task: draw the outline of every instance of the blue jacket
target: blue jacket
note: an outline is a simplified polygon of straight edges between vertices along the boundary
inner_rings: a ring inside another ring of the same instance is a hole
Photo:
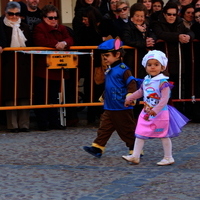
[[[127,80],[125,82],[124,77],[124,72],[130,69],[123,63],[121,63],[117,65],[109,69],[111,70],[106,73],[105,83],[104,102],[104,109],[107,110],[122,110],[133,109],[133,107],[132,106],[128,107],[125,107],[124,104],[127,93],[128,93],[127,88],[128,84],[133,80],[135,80],[133,76],[129,76]]]

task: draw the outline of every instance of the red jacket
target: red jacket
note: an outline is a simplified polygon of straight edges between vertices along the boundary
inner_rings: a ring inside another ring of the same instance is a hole
[[[35,27],[33,31],[33,41],[35,46],[56,48],[54,46],[58,43],[56,42],[66,41],[67,43],[67,48],[69,48],[69,46],[73,45],[73,39],[69,34],[66,27],[62,25],[58,25],[58,27],[56,28],[50,26],[43,21],[36,26]],[[35,68],[34,72],[36,76],[44,78],[46,77],[46,66],[47,68],[46,59],[46,55],[35,55]],[[53,69],[49,71],[49,79],[54,80],[60,80],[61,74],[61,70],[57,70]],[[65,78],[68,78],[68,74],[65,70]]]

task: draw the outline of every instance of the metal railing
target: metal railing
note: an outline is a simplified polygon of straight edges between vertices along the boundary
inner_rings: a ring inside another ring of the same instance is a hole
[[[60,103],[56,104],[48,104],[48,70],[52,70],[48,68],[46,68],[46,81],[45,100],[45,104],[39,105],[35,105],[33,102],[33,87],[34,75],[33,71],[34,67],[33,64],[34,58],[34,54],[30,53],[30,61],[31,59],[30,66],[30,104],[28,105],[17,105],[17,71],[18,55],[17,57],[18,52],[39,51],[54,51],[58,52],[57,50],[53,48],[39,47],[31,47],[9,48],[4,48],[4,51],[14,51],[14,66],[14,97],[13,102],[14,100],[14,105],[12,106],[8,106],[0,105],[0,110],[8,110],[29,109],[50,108],[72,107],[89,106],[100,106],[104,103],[98,102],[94,102],[93,100],[94,78],[94,68],[93,64],[94,56],[94,50],[97,49],[97,46],[71,46],[68,52],[72,51],[76,51],[78,52],[82,50],[86,50],[89,51],[91,57],[91,61],[90,74],[91,74],[90,89],[91,93],[90,94],[90,101],[88,102],[83,103],[78,102],[79,86],[79,75],[78,71],[79,71],[78,67],[75,67],[76,73],[76,77],[74,77],[76,81],[76,93],[75,102],[71,103],[65,103],[63,99],[64,99],[64,90],[63,86],[62,79],[60,80],[61,82],[60,90],[61,98]],[[132,47],[124,46],[125,49],[133,49],[134,51],[135,62],[134,65],[137,66],[137,49]],[[61,65],[60,69],[63,73],[63,69],[67,68],[69,67],[62,67]],[[135,73],[137,73],[137,69],[135,69]],[[3,66],[0,66],[0,73],[1,71],[1,67]],[[64,74],[61,74],[61,78],[62,76]],[[0,87],[1,89],[1,84]],[[1,99],[1,94],[0,97]]]
[[[68,51],[74,51],[79,52],[87,50],[90,54],[91,63],[90,72],[90,89],[91,93],[90,94],[90,98],[89,102],[79,102],[78,98],[79,90],[79,71],[78,67],[75,67],[76,73],[76,78],[75,76],[76,83],[75,102],[71,103],[65,103],[63,99],[64,95],[63,96],[64,90],[62,80],[61,81],[61,99],[60,103],[56,104],[48,104],[48,70],[51,70],[47,68],[46,73],[46,86],[45,99],[45,103],[41,105],[35,105],[33,102],[33,87],[34,75],[33,71],[34,67],[33,65],[34,59],[34,54],[30,54],[30,60],[31,58],[30,67],[30,104],[21,106],[22,105],[17,105],[17,53],[20,51],[57,51],[53,48],[39,47],[34,47],[12,48],[4,48],[4,51],[15,51],[15,65],[14,69],[15,73],[14,80],[15,78],[14,91],[14,106],[8,106],[0,105],[0,110],[8,110],[27,109],[50,108],[72,107],[89,106],[100,106],[103,104],[100,102],[93,102],[94,78],[94,68],[93,64],[94,58],[94,50],[97,49],[97,46],[71,46]],[[191,98],[185,99],[181,99],[181,97],[172,100],[173,102],[200,101],[200,98],[195,98],[195,71],[195,55],[194,48],[194,44],[200,44],[200,41],[194,40],[191,44],[191,71]],[[128,46],[124,46],[124,49],[133,49],[134,63],[133,69],[134,69],[133,75],[137,74],[138,59],[137,61],[138,54],[137,49]],[[60,70],[65,69],[61,65]],[[166,47],[166,54],[167,52],[167,45]],[[180,88],[179,92],[183,89]],[[158,42],[164,42],[163,40]],[[0,73],[1,71],[1,65],[0,67]]]

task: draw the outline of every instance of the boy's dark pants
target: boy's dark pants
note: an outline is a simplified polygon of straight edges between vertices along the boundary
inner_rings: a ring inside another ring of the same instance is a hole
[[[97,137],[93,142],[92,146],[98,147],[102,147],[101,149],[103,150],[107,142],[111,136],[114,131],[116,130],[121,139],[125,142],[127,147],[129,147],[129,150],[133,150],[135,139],[135,124],[133,116],[133,109],[129,109],[127,110],[113,111],[105,110],[101,117],[100,127],[99,128],[97,132]]]

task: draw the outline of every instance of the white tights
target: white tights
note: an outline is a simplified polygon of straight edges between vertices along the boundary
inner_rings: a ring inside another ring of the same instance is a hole
[[[161,138],[162,143],[164,152],[164,157],[167,158],[171,158],[172,156],[172,143],[170,138]],[[142,150],[144,146],[145,140],[143,139],[136,138],[134,146],[134,150],[132,156],[138,158],[139,158]]]

